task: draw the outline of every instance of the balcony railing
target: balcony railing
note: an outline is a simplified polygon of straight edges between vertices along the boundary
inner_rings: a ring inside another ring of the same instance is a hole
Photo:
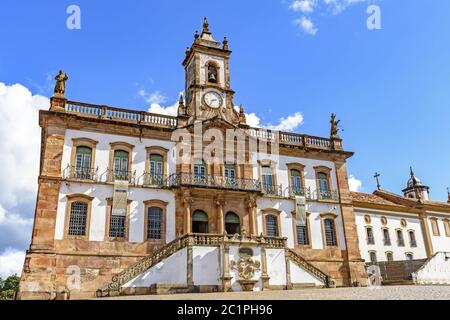
[[[93,181],[97,181],[98,179],[98,167],[96,168],[82,168],[68,165],[64,171],[62,176],[66,179],[74,180]]]
[[[375,244],[375,240],[373,236],[369,237],[367,237],[367,244],[369,245],[373,245]]]
[[[181,173],[177,174],[174,174],[169,177],[169,187],[190,186],[203,187],[225,189],[248,191],[261,191],[260,184],[259,180],[247,179],[239,179],[226,177],[222,176],[204,175],[199,175],[187,173]]]
[[[404,247],[405,245],[405,241],[402,239],[398,239],[397,241],[397,245],[400,247]]]
[[[261,191],[267,196],[271,196],[280,197],[284,196],[282,186],[274,185],[264,185],[263,183]]]
[[[294,187],[288,187],[289,197],[293,198],[297,196],[304,197],[307,199],[311,199],[311,192],[309,186],[308,188]]]
[[[321,200],[336,201],[338,200],[338,194],[336,190],[327,190],[329,191],[323,190],[316,190],[317,200]]]
[[[391,246],[391,240],[387,238],[386,238],[383,240],[384,246]]]
[[[117,181],[127,181],[131,184],[135,184],[136,182],[136,171],[119,171],[108,169],[107,172],[107,182],[111,183]]]
[[[167,187],[168,185],[168,180],[167,176],[163,175],[153,175],[148,173],[144,173],[143,178],[144,178],[143,183],[144,186],[147,187]]]
[[[410,240],[410,247],[417,247],[417,241],[415,240]]]

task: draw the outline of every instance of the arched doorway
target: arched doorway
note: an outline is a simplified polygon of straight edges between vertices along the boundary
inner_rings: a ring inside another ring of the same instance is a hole
[[[232,235],[241,233],[240,219],[238,215],[232,212],[228,212],[226,215],[225,220],[225,229],[227,233],[228,234]]]
[[[207,233],[209,232],[208,225],[208,216],[204,211],[198,210],[196,211],[195,211],[192,217],[192,232],[195,233]]]

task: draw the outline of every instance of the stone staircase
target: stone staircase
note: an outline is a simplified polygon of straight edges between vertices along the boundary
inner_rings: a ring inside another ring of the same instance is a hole
[[[127,289],[123,290],[123,286],[135,278],[172,255],[181,250],[188,247],[201,246],[214,246],[218,247],[226,245],[251,245],[273,249],[284,249],[286,257],[295,264],[323,283],[325,287],[330,287],[334,285],[332,278],[307,261],[297,253],[287,247],[285,238],[257,236],[237,235],[232,236],[228,235],[204,234],[188,234],[178,238],[146,257],[114,276],[111,281],[102,288],[97,290],[97,297],[107,297],[130,294]],[[178,290],[173,291],[174,286],[169,286],[173,289],[166,289],[164,284],[155,284],[150,288],[150,292],[154,294],[169,293],[183,293],[190,289],[185,285],[180,285]]]
[[[422,260],[402,261],[393,261],[385,262],[369,263],[367,266],[375,265],[379,267],[381,272],[382,282],[383,285],[413,285],[414,283],[412,276],[412,274],[422,267],[427,261],[427,259],[420,259]]]

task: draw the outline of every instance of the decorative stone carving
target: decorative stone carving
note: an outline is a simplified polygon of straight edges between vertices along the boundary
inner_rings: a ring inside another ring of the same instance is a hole
[[[240,277],[245,280],[249,280],[253,278],[255,276],[255,272],[260,270],[261,266],[261,265],[260,261],[254,260],[250,255],[246,253],[242,250],[240,250],[239,256],[239,260],[237,261],[231,261],[231,269],[233,270],[237,270],[238,272],[239,277]]]

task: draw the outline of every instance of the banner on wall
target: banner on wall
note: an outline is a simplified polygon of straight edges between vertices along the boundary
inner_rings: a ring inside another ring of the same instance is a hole
[[[114,215],[120,215],[125,216],[127,212],[128,198],[128,192],[129,182],[127,181],[120,181],[116,180],[114,183],[114,187],[113,200],[112,209],[111,213]]]
[[[306,225],[306,197],[302,196],[296,196],[295,198],[296,212],[296,216],[297,224],[300,225]]]

